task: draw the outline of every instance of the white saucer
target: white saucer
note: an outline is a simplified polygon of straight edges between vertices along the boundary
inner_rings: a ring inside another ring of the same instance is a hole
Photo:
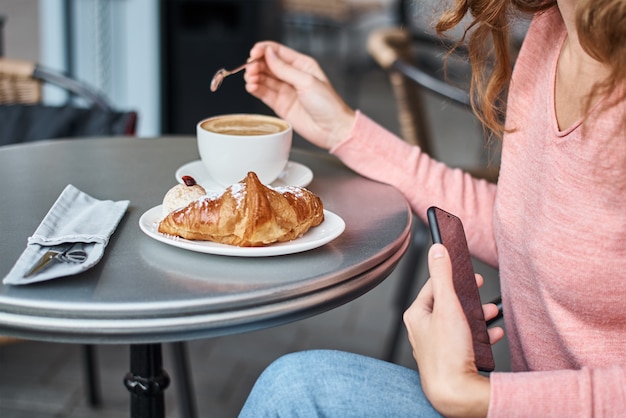
[[[288,161],[286,167],[276,180],[270,184],[273,187],[291,186],[304,187],[311,183],[313,179],[313,173],[311,169],[304,165],[293,161]],[[182,176],[190,176],[194,178],[196,182],[202,186],[208,191],[220,192],[226,189],[214,181],[206,171],[201,160],[196,160],[183,165],[175,173],[176,180],[180,183],[183,183]]]
[[[323,246],[338,237],[345,229],[345,223],[341,217],[324,209],[324,221],[319,225],[310,229],[303,236],[288,242],[278,243],[263,247],[240,247],[206,241],[197,241],[189,240],[164,234],[158,232],[158,224],[162,217],[162,206],[160,205],[145,212],[140,218],[139,227],[145,234],[154,239],[172,246],[198,252],[219,255],[245,257],[262,257],[284,255],[302,252]]]

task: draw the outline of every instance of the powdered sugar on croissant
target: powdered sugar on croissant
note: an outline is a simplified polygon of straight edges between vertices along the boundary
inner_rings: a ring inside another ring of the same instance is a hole
[[[194,201],[184,208],[176,210],[163,219],[159,225],[158,232],[193,240],[205,240],[240,246],[263,246],[278,242],[290,241],[302,235],[312,227],[319,225],[324,219],[322,202],[319,197],[306,189],[292,186],[273,189],[262,184],[254,172],[250,172],[244,180],[227,188],[222,195],[214,197],[209,196]]]

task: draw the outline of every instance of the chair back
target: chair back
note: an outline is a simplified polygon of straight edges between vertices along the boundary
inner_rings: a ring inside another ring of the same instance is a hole
[[[435,94],[458,106],[470,109],[469,87],[470,65],[465,61],[453,56],[447,57],[448,45],[438,38],[423,35],[415,35],[402,28],[391,27],[375,30],[368,36],[368,52],[381,67],[387,72],[396,102],[398,118],[401,135],[405,141],[420,147],[422,151],[437,159],[431,125],[425,103],[427,93]],[[476,177],[495,182],[499,171],[497,167],[478,164],[473,167],[461,167]]]
[[[137,113],[133,111],[119,111],[114,109],[100,92],[84,83],[80,82],[55,71],[30,62],[0,57],[0,145],[34,141],[44,139],[121,135],[136,135]],[[88,105],[80,106],[70,101],[61,107],[42,104],[42,88],[44,84],[54,85],[69,93],[71,97],[81,98]]]

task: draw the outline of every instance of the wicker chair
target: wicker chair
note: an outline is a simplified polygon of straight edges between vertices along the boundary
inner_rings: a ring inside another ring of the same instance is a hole
[[[412,144],[417,145],[425,152],[434,158],[441,159],[435,152],[436,147],[431,131],[431,124],[428,119],[425,104],[426,94],[433,93],[454,105],[469,109],[470,103],[468,88],[470,69],[468,63],[461,58],[453,56],[449,57],[445,74],[443,70],[445,53],[447,46],[442,40],[424,36],[416,36],[401,28],[386,28],[371,32],[368,41],[368,49],[370,54],[381,67],[387,71],[396,101],[399,125],[403,139]],[[478,178],[482,178],[492,182],[497,181],[498,167],[479,163],[474,166],[460,167]]]
[[[35,65],[29,62],[0,58],[0,104],[11,104],[15,103],[26,104],[32,104],[41,102],[42,93],[41,81],[32,77],[35,69]]]
[[[436,149],[425,105],[426,94],[433,93],[454,104],[469,109],[470,103],[467,86],[470,69],[462,59],[456,62],[449,58],[446,78],[443,72],[444,64],[443,60],[447,49],[442,40],[424,35],[418,36],[400,28],[384,28],[372,32],[368,39],[368,51],[377,63],[387,71],[396,103],[401,135],[405,141],[418,146],[432,157],[442,159],[434,153]],[[420,263],[430,243],[428,227],[418,219],[414,224],[413,240],[407,254],[408,259],[396,295],[394,306],[396,310],[394,324],[384,356],[388,361],[395,361],[403,327],[402,316],[410,303]],[[478,164],[474,166],[461,168],[476,177],[496,183],[499,170],[497,166]],[[501,299],[493,300],[499,307],[501,313]],[[489,322],[490,325],[501,317],[502,313],[497,318]]]

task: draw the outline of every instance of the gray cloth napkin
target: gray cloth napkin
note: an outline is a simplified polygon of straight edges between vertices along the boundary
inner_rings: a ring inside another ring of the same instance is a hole
[[[99,262],[111,235],[126,211],[129,204],[129,200],[121,201],[98,200],[81,191],[72,185],[68,185],[53,205],[32,236],[28,238],[28,243],[26,249],[21,255],[9,273],[3,280],[3,284],[22,285],[77,274],[90,268]],[[83,248],[87,255],[86,259],[83,263],[54,262],[47,268],[36,274],[24,279],[24,276],[47,251],[58,245],[78,242],[84,243]]]

